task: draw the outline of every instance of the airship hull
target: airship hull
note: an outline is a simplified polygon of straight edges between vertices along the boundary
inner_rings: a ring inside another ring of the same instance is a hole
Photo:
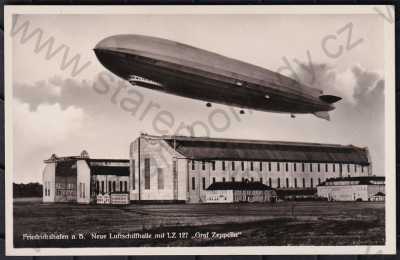
[[[266,111],[289,113],[311,113],[334,109],[331,105],[318,99],[318,96],[305,92],[301,85],[295,86],[283,87],[266,80],[261,77],[263,70],[256,66],[215,54],[215,58],[219,62],[208,59],[209,63],[197,62],[195,58],[187,59],[180,53],[173,55],[169,52],[163,52],[162,40],[156,51],[140,48],[115,48],[111,46],[105,46],[100,43],[95,49],[96,56],[105,67],[120,77],[129,80],[133,76],[139,76],[150,80],[150,82],[132,84],[184,97],[215,103],[219,103],[244,108]],[[193,58],[193,52],[199,57],[210,56],[209,52],[192,47],[189,51],[183,48],[183,52],[190,52]],[[282,75],[284,83],[295,82],[286,80]],[[270,71],[265,70],[265,74],[271,75]],[[223,67],[218,64],[227,65]],[[171,40],[165,43],[170,44]],[[239,73],[244,71],[248,73]]]

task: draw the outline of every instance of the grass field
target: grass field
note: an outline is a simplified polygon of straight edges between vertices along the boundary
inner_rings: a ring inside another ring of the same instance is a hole
[[[356,202],[284,202],[273,204],[204,204],[140,205],[132,204],[124,207],[91,205],[63,204],[43,204],[36,200],[19,200],[14,201],[14,242],[16,247],[50,247],[139,246],[225,246],[240,245],[244,246],[289,245],[383,245],[385,241],[384,218],[384,203]],[[23,234],[45,234],[69,234],[69,239],[49,240],[29,240],[23,239]],[[116,234],[148,233],[153,237],[140,239],[131,237],[113,238],[108,237],[109,233]],[[84,236],[82,240],[73,240],[70,236],[80,234]],[[227,232],[233,232],[239,235],[232,237],[221,237]],[[94,233],[107,236],[105,239],[93,238]],[[212,237],[213,234],[221,234],[221,236]]]

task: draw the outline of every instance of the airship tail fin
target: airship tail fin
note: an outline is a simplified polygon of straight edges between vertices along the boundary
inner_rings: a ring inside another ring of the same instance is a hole
[[[313,114],[318,117],[326,120],[330,121],[330,116],[328,112],[324,111],[320,111],[318,112],[314,112]]]
[[[318,97],[321,99],[321,100],[330,104],[337,102],[343,98],[337,96],[331,95],[322,95]]]

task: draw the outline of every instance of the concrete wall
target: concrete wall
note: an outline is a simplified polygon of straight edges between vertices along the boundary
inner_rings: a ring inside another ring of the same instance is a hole
[[[77,163],[77,197],[77,202],[80,203],[85,204],[89,204],[90,202],[90,190],[91,182],[90,169],[88,165],[85,160],[77,160],[76,165]]]
[[[187,160],[173,150],[164,140],[142,136],[131,143],[130,152],[130,178],[131,182],[130,199],[133,201],[187,201]],[[149,159],[149,177],[150,175],[149,188],[145,184],[145,161]],[[174,175],[174,163],[176,167]]]
[[[56,163],[52,162],[54,163],[46,163],[45,167],[43,171],[43,197],[43,202],[54,202],[55,200],[55,171]],[[47,188],[50,192],[50,193],[45,194],[45,189]]]

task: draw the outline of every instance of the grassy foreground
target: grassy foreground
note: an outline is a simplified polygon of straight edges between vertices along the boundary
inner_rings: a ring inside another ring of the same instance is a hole
[[[235,245],[246,246],[321,245],[383,245],[385,241],[384,218],[384,202],[285,202],[274,204],[214,204],[192,205],[188,204],[172,205],[131,205],[123,207],[92,205],[60,204],[43,204],[36,200],[14,200],[14,243],[16,247],[112,247],[135,246],[231,246]],[[62,239],[25,239],[30,235],[44,235],[63,235]]]

